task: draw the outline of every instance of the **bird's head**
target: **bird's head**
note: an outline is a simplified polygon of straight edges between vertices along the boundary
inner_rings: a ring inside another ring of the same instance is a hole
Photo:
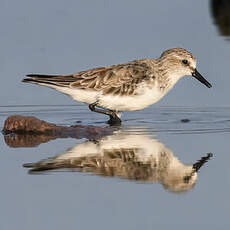
[[[198,80],[209,88],[213,86],[197,71],[196,66],[196,60],[192,54],[186,50],[182,48],[173,48],[165,51],[162,54],[158,60],[159,60],[160,66],[162,62],[162,64],[167,71],[168,75],[175,79],[175,81],[179,80],[181,77],[186,76],[192,76]]]

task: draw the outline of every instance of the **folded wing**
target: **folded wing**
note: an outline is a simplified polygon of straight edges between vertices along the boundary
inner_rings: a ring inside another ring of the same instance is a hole
[[[104,94],[114,94],[112,95],[121,94],[132,94],[135,89],[137,84],[149,77],[150,68],[149,67],[144,60],[137,60],[139,61],[134,61],[124,64],[97,68],[84,71],[69,75],[52,75],[30,74],[27,75],[28,78],[23,79],[23,82],[27,82],[39,84],[49,86],[53,85],[61,87],[67,87],[79,89],[84,89],[100,91]]]

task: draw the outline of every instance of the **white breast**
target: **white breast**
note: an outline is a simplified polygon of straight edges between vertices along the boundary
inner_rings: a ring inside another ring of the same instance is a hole
[[[165,94],[162,90],[161,92],[157,87],[153,87],[152,89],[145,87],[138,95],[122,96],[117,95],[113,96],[109,95],[108,96],[104,95],[99,96],[99,99],[98,99],[100,106],[113,110],[121,111],[125,111],[140,110],[160,100]]]
[[[98,105],[104,108],[119,111],[127,111],[140,110],[147,107],[152,104],[156,103],[158,101],[166,94],[168,90],[160,90],[157,86],[155,87],[149,88],[145,85],[140,85],[140,86],[137,90],[137,95],[122,96],[116,95],[103,95],[100,91],[96,91],[77,89],[54,86],[51,87],[53,88],[72,97],[74,100],[82,102],[89,104],[93,103],[98,102]]]

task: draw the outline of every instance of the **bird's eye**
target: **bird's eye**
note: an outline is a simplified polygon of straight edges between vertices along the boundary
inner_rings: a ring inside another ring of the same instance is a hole
[[[183,61],[182,59],[182,63],[186,65],[188,65],[188,60],[184,59]]]
[[[186,176],[182,179],[184,179],[184,183],[188,184],[191,178],[190,176]]]

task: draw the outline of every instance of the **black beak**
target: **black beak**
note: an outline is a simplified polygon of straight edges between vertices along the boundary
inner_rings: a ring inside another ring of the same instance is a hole
[[[196,171],[194,172],[198,172],[201,167],[214,155],[212,153],[208,153],[207,156],[203,157],[197,162],[194,164],[193,165],[193,169]]]
[[[193,78],[194,77],[209,88],[213,87],[212,86],[199,72],[195,69],[193,73],[192,74]]]

